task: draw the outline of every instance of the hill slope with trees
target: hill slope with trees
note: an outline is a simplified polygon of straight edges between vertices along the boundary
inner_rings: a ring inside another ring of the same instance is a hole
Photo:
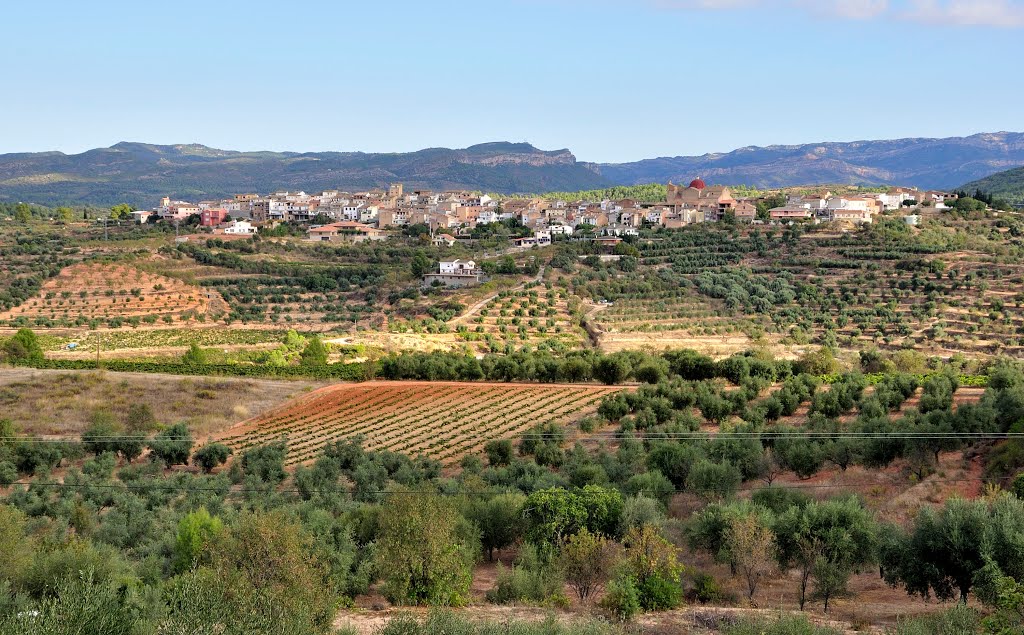
[[[969,192],[979,190],[988,193],[992,196],[1006,200],[1016,206],[1024,206],[1024,166],[1017,168],[997,173],[981,179],[966,184],[961,188]]]

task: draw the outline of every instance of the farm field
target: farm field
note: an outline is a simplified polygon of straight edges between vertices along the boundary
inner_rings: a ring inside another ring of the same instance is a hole
[[[587,335],[578,324],[578,315],[582,308],[580,300],[570,295],[567,289],[556,280],[547,282],[533,281],[520,288],[500,292],[478,306],[473,307],[453,320],[460,338],[465,341],[475,343],[479,352],[499,352],[509,345],[516,347],[527,345],[561,351],[585,346]]]
[[[225,354],[232,352],[256,351],[272,349],[280,344],[285,335],[285,331],[271,328],[249,328],[207,323],[194,324],[189,327],[172,326],[161,328],[97,329],[93,330],[86,327],[47,330],[39,332],[40,345],[48,357],[58,359],[95,359],[98,351],[102,359],[150,359],[155,358],[178,359],[193,343],[214,353]],[[14,335],[15,329],[0,329],[0,335]]]
[[[768,346],[777,357],[822,344],[854,352],[872,347],[890,350],[912,348],[923,353],[944,356],[960,353],[973,357],[1021,355],[1024,331],[1024,268],[1018,263],[1019,241],[1004,231],[1017,219],[932,217],[917,228],[906,227],[898,218],[883,219],[868,229],[842,234],[822,234],[819,229],[739,227],[733,229],[696,227],[680,231],[643,233],[635,243],[637,261],[628,268],[614,263],[589,262],[571,274],[571,292],[597,306],[589,319],[602,349],[689,347],[720,357],[754,346]]]
[[[209,315],[211,302],[207,291],[170,277],[144,272],[125,264],[91,263],[77,263],[61,270],[59,274],[43,283],[39,293],[0,315],[0,319],[16,324],[25,324],[49,326],[119,326],[126,323],[137,327],[142,323],[155,324],[159,318],[165,323],[215,320],[217,316]]]
[[[824,345],[852,357],[862,349],[913,350],[944,357],[959,353],[975,359],[1024,353],[1024,269],[1015,216],[926,214],[919,227],[906,227],[897,215],[882,215],[873,226],[843,233],[829,227],[695,226],[673,231],[645,229],[628,241],[619,260],[597,258],[602,248],[581,240],[516,254],[515,275],[498,275],[476,289],[422,289],[409,264],[414,256],[424,256],[431,267],[443,258],[483,256],[479,246],[461,245],[451,251],[427,247],[413,237],[397,237],[385,244],[348,246],[313,245],[295,235],[228,241],[196,235],[189,243],[172,245],[170,236],[136,229],[145,238],[108,242],[96,239],[94,228],[26,237],[0,234],[0,250],[13,275],[0,283],[0,318],[8,329],[23,326],[83,340],[84,329],[126,333],[111,338],[111,346],[131,358],[180,353],[188,338],[167,336],[160,331],[180,326],[267,332],[289,329],[328,334],[333,341],[364,345],[369,351],[440,350],[508,354],[527,347],[559,354],[585,347],[608,352],[641,349],[691,348],[717,358],[755,348],[789,360]],[[200,337],[200,346],[261,347],[269,336]]]
[[[287,437],[289,445],[288,465],[298,465],[315,459],[324,445],[356,435],[365,435],[364,448],[427,456],[450,466],[464,456],[479,451],[488,440],[511,437],[538,424],[574,422],[594,413],[600,398],[623,389],[619,387],[575,385],[546,385],[433,382],[367,382],[326,387],[231,428],[220,435],[220,440],[237,451]]]

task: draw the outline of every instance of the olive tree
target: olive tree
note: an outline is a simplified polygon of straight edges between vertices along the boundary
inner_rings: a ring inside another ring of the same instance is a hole
[[[792,507],[776,518],[773,528],[778,546],[779,565],[784,569],[796,568],[800,573],[799,604],[802,611],[808,597],[809,583],[814,582],[814,596],[824,601],[826,612],[832,598],[844,593],[850,574],[874,563],[877,558],[877,529],[875,520],[855,497],[818,502],[811,502],[801,507]]]
[[[390,601],[397,604],[460,605],[466,601],[471,579],[472,554],[468,554],[457,532],[460,516],[452,503],[441,496],[425,494],[421,491],[407,490],[393,493],[383,506],[378,519],[378,536],[374,553],[376,569],[384,575],[384,592]]]

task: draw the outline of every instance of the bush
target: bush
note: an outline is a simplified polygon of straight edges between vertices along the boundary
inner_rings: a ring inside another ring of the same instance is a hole
[[[498,565],[496,586],[486,593],[487,601],[498,604],[512,604],[521,603],[567,605],[568,601],[562,590],[562,579],[553,565],[543,563],[539,557],[535,548],[527,544],[522,549],[514,565],[508,569]]]
[[[669,579],[661,572],[654,572],[639,583],[638,587],[641,607],[647,611],[656,611],[673,609],[679,605],[682,599],[682,589],[677,579]]]
[[[158,423],[148,404],[142,403],[134,403],[129,406],[125,420],[125,428],[130,433],[149,432],[157,428]]]
[[[511,464],[513,456],[513,447],[511,441],[506,439],[488,441],[483,448],[488,458],[488,464],[492,466],[502,466]]]
[[[737,468],[727,463],[722,464],[700,459],[691,469],[686,482],[686,488],[691,491],[708,500],[719,500],[730,498],[736,491],[741,483],[742,475]]]
[[[9,461],[0,461],[0,486],[7,486],[18,480],[18,471],[15,465]]]
[[[688,598],[692,601],[696,601],[702,604],[715,603],[719,602],[725,599],[725,595],[716,579],[710,574],[703,572],[696,572],[693,576],[693,587],[688,594]]]
[[[178,423],[157,434],[150,442],[151,453],[154,460],[162,460],[168,468],[177,464],[187,464],[193,443],[193,439],[187,425],[183,423]]]
[[[55,581],[56,587],[53,591],[53,596],[45,599],[28,613],[34,616],[27,620],[21,612],[0,617],[0,632],[10,635],[33,635],[39,633],[102,633],[106,635],[132,635],[139,632],[145,623],[143,606],[136,594],[126,597],[125,589],[122,585],[112,581],[97,581],[92,571],[77,571]]]
[[[422,492],[396,491],[387,501],[378,517],[378,532],[374,556],[376,569],[384,575],[383,593],[392,603],[401,604],[460,605],[466,601],[472,577],[471,566],[475,553],[469,553],[463,536],[459,536],[460,526],[464,522],[453,504],[441,496],[426,495]]]
[[[182,363],[190,366],[205,365],[207,362],[206,352],[199,347],[197,343],[193,343],[183,356],[182,359]]]
[[[117,451],[115,439],[119,432],[118,428],[112,420],[101,413],[96,413],[93,418],[93,422],[84,430],[81,436],[82,444],[86,451],[91,452],[97,456],[104,453]]]
[[[959,604],[941,614],[915,618],[899,620],[896,627],[887,631],[887,635],[966,635],[979,632],[980,621],[977,611]]]
[[[566,581],[573,588],[580,600],[585,602],[603,587],[618,557],[617,546],[605,537],[593,535],[585,529],[569,538],[563,546],[559,555],[559,566]]]
[[[609,583],[606,595],[600,603],[601,607],[607,610],[616,618],[621,621],[630,621],[641,612],[640,595],[634,576],[620,573]]]
[[[188,570],[196,566],[210,542],[218,538],[224,528],[220,519],[211,515],[204,507],[186,515],[179,521],[175,540],[173,562],[173,569],[178,573]]]
[[[3,351],[8,361],[15,362],[38,362],[44,360],[44,355],[42,349],[34,332],[30,329],[22,328],[13,336],[3,344]]]
[[[636,590],[639,606],[646,610],[664,610],[674,608],[682,601],[682,587],[680,580],[682,569],[677,560],[678,549],[664,538],[656,528],[645,527],[629,531],[624,539],[625,550],[619,576],[625,575],[630,577]]]
[[[1012,489],[1013,493],[1020,499],[1024,500],[1024,473],[1022,473],[1017,475],[1013,482]]]
[[[796,489],[776,486],[754,490],[751,496],[751,501],[756,505],[762,506],[776,514],[781,514],[793,507],[803,507],[812,500],[811,496]]]
[[[193,455],[193,463],[201,467],[205,473],[210,473],[213,468],[226,462],[228,458],[232,453],[231,449],[225,445],[220,443],[210,443],[198,449]]]
[[[48,470],[56,466],[73,447],[66,444],[37,440],[38,441],[23,441],[15,445],[13,451],[14,463],[19,473],[30,475],[34,475],[41,469]]]
[[[287,453],[287,445],[283,442],[248,449],[242,454],[241,465],[243,472],[248,476],[253,476],[262,482],[275,484],[284,480],[286,476],[284,466]]]
[[[327,348],[319,337],[314,336],[309,341],[305,348],[300,355],[300,362],[302,366],[311,367],[325,366],[328,362],[328,353]]]
[[[668,505],[671,496],[675,493],[675,489],[670,481],[656,469],[632,476],[625,484],[623,488],[626,493],[631,496],[648,497],[657,500],[663,505]]]
[[[841,635],[841,631],[828,627],[813,625],[806,616],[781,616],[775,620],[745,620],[733,625],[723,627],[720,631],[722,635]]]

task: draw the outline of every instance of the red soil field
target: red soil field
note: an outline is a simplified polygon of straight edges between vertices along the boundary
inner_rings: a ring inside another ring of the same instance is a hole
[[[488,440],[510,438],[538,424],[575,422],[594,413],[601,398],[623,388],[607,386],[438,382],[378,382],[339,384],[318,390],[253,419],[242,422],[224,432],[219,439],[237,452],[249,447],[287,437],[289,445],[287,464],[292,465],[307,463],[315,459],[324,445],[359,434],[365,437],[364,447],[371,450],[385,449],[412,455],[424,455],[447,464],[457,463],[465,455],[480,451]]]

